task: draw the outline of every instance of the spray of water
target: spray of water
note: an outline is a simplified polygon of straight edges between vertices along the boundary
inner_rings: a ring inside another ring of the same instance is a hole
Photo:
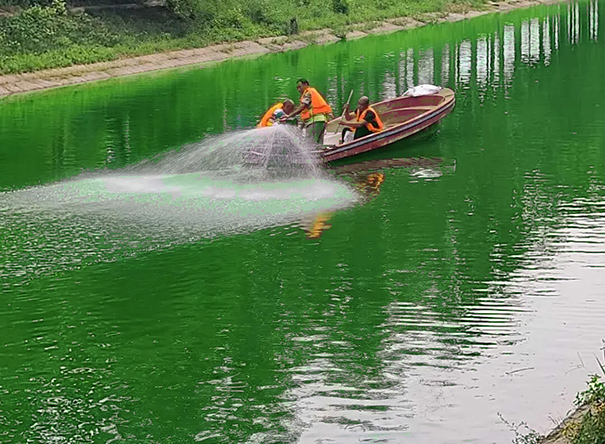
[[[295,128],[277,127],[237,132],[209,139],[143,163],[119,170],[87,173],[67,181],[0,194],[0,215],[5,235],[0,256],[0,274],[25,275],[76,266],[83,262],[112,260],[150,249],[160,249],[183,243],[296,223],[313,218],[314,214],[345,208],[358,200],[357,194],[346,185],[325,174],[312,150],[317,147],[300,136]]]
[[[289,180],[295,178],[317,178],[324,177],[320,159],[316,153],[317,146],[297,129],[289,125],[276,125],[266,128],[238,131],[215,137],[187,146],[181,151],[169,153],[151,162],[147,162],[134,166],[131,171],[140,173],[151,172],[159,172],[163,174],[178,174],[196,172],[204,173],[208,177],[215,176],[226,177],[241,182],[261,182],[269,180]]]

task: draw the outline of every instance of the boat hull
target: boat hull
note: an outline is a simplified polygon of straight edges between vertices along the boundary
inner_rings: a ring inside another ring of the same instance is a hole
[[[369,135],[338,146],[328,148],[321,153],[322,157],[325,162],[331,162],[375,150],[402,140],[428,128],[434,125],[451,112],[455,105],[454,92],[446,88],[443,94],[444,100],[439,104],[419,115],[406,121],[387,128],[381,132]],[[386,101],[374,106],[377,108],[381,107],[388,109],[390,101]],[[405,111],[404,107],[399,111]]]

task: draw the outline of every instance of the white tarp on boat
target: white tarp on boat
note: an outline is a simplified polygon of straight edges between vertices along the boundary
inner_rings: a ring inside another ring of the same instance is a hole
[[[409,96],[416,97],[425,95],[434,94],[441,90],[443,88],[438,86],[427,84],[423,84],[421,85],[415,86],[408,89],[403,95]]]

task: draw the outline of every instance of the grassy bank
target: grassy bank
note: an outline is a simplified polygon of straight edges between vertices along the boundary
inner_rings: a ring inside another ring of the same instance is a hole
[[[599,367],[604,375],[593,374],[589,379],[585,390],[577,394],[574,403],[576,410],[571,414],[547,436],[542,436],[534,430],[528,428],[525,423],[511,427],[516,434],[513,444],[605,444],[605,366],[598,360]],[[524,433],[518,432],[521,427],[529,431]]]
[[[342,35],[357,24],[399,17],[414,17],[427,12],[461,11],[481,7],[483,0],[283,0],[279,1],[255,0],[170,0],[165,4],[151,6],[141,5],[121,5],[129,7],[98,8],[93,4],[66,4],[64,0],[55,0],[50,3],[35,4],[27,0],[0,0],[0,74],[16,73],[91,63],[173,50],[203,47],[215,43],[239,41],[274,36],[297,34],[304,31],[331,28],[336,35]]]
[[[572,444],[605,444],[605,384],[602,378],[598,375],[593,375],[587,384],[588,386],[586,390],[577,395],[575,402],[576,406],[583,407],[583,413],[580,420],[576,421],[570,421],[561,428],[560,434],[564,437]],[[605,374],[605,369],[601,366],[604,376]],[[547,439],[542,443],[547,444]]]

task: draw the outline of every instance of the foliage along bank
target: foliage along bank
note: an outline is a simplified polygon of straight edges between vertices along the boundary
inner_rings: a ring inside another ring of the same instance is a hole
[[[547,436],[542,436],[524,423],[517,425],[512,425],[512,429],[516,434],[512,444],[605,444],[605,378],[605,366],[597,358],[598,364],[604,376],[593,374],[587,382],[587,389],[577,394],[574,403],[576,410],[566,418]],[[518,433],[520,426],[528,429],[528,433]]]
[[[428,12],[438,12],[480,6],[484,0],[276,0],[168,0],[164,3],[145,4],[140,0],[72,0],[70,4],[62,0],[0,0],[0,74],[14,73],[112,60],[125,57],[179,49],[202,47],[215,43],[252,39],[262,37],[296,34],[301,31],[325,28],[333,28],[339,36],[350,25],[396,17],[411,17]],[[124,5],[124,1],[137,3]]]

